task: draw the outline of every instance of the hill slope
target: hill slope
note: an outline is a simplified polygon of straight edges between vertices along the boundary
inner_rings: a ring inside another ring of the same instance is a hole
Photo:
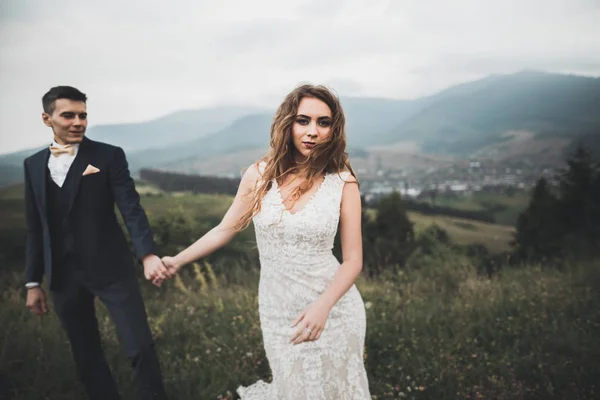
[[[449,88],[434,95],[414,100],[397,100],[374,98],[341,98],[347,121],[348,146],[350,153],[359,154],[362,159],[379,159],[382,150],[390,160],[407,159],[404,155],[440,155],[446,158],[474,156],[484,158],[507,159],[526,159],[533,164],[555,165],[562,162],[564,151],[578,141],[583,141],[591,148],[600,151],[600,78],[596,78],[526,71],[511,75],[495,75]],[[207,174],[218,173],[210,167],[222,157],[241,161],[232,163],[232,168],[217,168],[219,174],[238,174],[240,165],[247,165],[256,154],[263,154],[268,145],[270,128],[274,110],[245,107],[216,107],[207,109],[182,111],[144,123],[97,126],[89,129],[88,137],[123,147],[127,152],[131,170],[136,172],[143,168],[168,169]],[[22,160],[37,149],[0,156],[0,165],[22,166]],[[5,171],[9,181],[22,174],[19,169],[10,168]],[[437,163],[431,168],[437,168],[444,164]]]
[[[495,76],[447,90],[427,100],[430,104],[380,138],[383,143],[394,143],[404,141],[416,141],[424,152],[458,155],[467,155],[483,147],[508,140],[505,134],[511,131],[529,131],[539,139],[558,138],[574,139],[594,137],[600,133],[600,79],[575,76],[527,72],[513,75]]]

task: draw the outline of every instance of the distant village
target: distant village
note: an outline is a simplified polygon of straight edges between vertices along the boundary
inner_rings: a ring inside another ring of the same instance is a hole
[[[418,168],[403,169],[396,167],[378,165],[374,167],[366,166],[356,167],[355,171],[361,184],[361,193],[367,203],[376,202],[379,198],[395,191],[400,193],[403,197],[415,200],[429,200],[435,202],[435,198],[443,198],[467,196],[477,193],[485,193],[503,195],[510,195],[530,190],[542,176],[552,184],[556,184],[556,175],[559,171],[555,165],[543,165],[534,163],[527,159],[506,161],[499,161],[471,158],[471,159],[451,161],[443,167],[429,166]],[[209,193],[214,192],[235,194],[239,180],[240,172],[230,172],[222,174],[200,175],[196,173],[153,170],[142,170],[141,178],[158,184],[163,190],[189,190]]]
[[[369,202],[389,193],[396,191],[407,197],[418,199],[440,196],[448,197],[469,195],[478,192],[484,192],[500,194],[510,194],[519,191],[526,191],[532,188],[540,177],[544,177],[553,182],[557,170],[549,166],[540,166],[532,165],[526,161],[496,162],[489,160],[470,159],[458,162],[446,168],[432,168],[417,170],[407,170],[381,169],[370,171],[362,169],[356,171],[361,183],[361,191],[365,196],[365,200]]]

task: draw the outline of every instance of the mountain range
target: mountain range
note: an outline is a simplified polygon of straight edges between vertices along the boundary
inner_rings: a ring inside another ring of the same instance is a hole
[[[447,165],[448,160],[478,157],[499,160],[528,158],[531,162],[552,165],[561,162],[564,152],[579,141],[600,150],[600,78],[529,71],[508,75],[496,75],[454,86],[433,95],[411,100],[373,98],[341,97],[347,123],[348,147],[352,160],[366,170],[378,163],[378,168],[438,167]],[[88,129],[88,137],[120,146],[127,152],[131,170],[135,173],[143,167],[209,175],[239,175],[240,169],[265,153],[274,109],[242,106],[222,106],[195,110],[184,110],[147,122],[93,126]],[[0,156],[0,185],[21,181],[22,160],[38,148]]]

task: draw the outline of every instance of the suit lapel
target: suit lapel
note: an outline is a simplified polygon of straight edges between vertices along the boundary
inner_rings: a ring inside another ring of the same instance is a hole
[[[85,136],[79,147],[78,152],[69,170],[68,174],[72,174],[72,176],[68,177],[69,185],[67,189],[68,199],[68,206],[67,213],[70,213],[71,210],[78,193],[82,175],[88,165],[91,143]]]
[[[37,200],[39,209],[44,215],[40,216],[44,219],[46,214],[47,176],[47,167],[50,154],[49,148],[44,151],[41,151],[35,161],[34,165],[32,165],[31,177],[32,183],[32,187],[35,193],[35,199]]]

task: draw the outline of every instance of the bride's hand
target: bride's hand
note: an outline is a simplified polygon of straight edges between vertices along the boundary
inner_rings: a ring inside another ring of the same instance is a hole
[[[292,323],[292,327],[298,326],[298,329],[290,341],[295,345],[299,344],[306,341],[315,341],[319,339],[328,319],[330,308],[317,300],[304,309]]]

